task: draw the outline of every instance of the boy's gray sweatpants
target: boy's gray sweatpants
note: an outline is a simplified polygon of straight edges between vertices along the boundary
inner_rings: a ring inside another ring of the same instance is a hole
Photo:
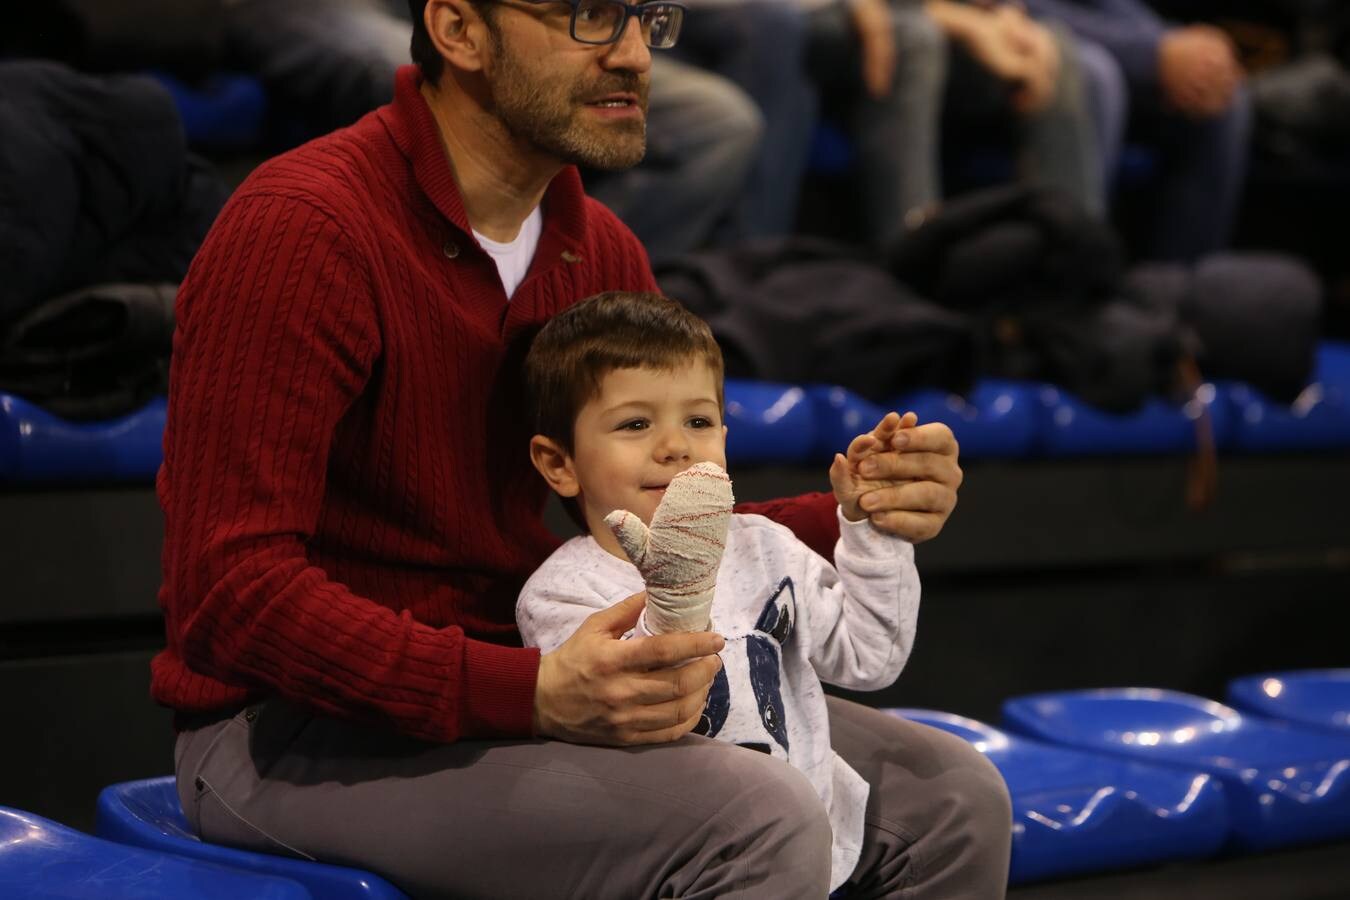
[[[230,719],[180,734],[175,752],[179,792],[188,821],[209,841],[312,858],[376,871],[416,898],[647,898],[666,897],[825,898],[830,866],[830,832],[823,808],[804,776],[778,760],[742,747],[694,736],[654,747],[616,749],[546,741],[471,741],[431,744],[316,716],[276,699],[247,708]],[[987,760],[959,738],[833,697],[828,705],[833,747],[871,784],[862,858],[852,880],[849,897],[995,898],[1004,896],[1009,861],[1011,817],[1006,786]]]

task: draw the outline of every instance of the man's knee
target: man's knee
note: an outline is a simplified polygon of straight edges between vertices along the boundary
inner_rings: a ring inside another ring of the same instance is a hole
[[[1010,839],[1012,820],[1011,799],[1004,779],[989,759],[964,740],[950,736],[951,745],[944,749],[944,756],[949,760],[950,772],[955,777],[948,780],[954,787],[950,800],[952,818],[968,832],[986,836],[990,840],[1000,841]]]
[[[832,832],[826,809],[811,783],[800,771],[784,762],[751,750],[735,747],[723,771],[727,786],[735,785],[727,794],[726,818],[753,841],[782,853],[801,853],[803,861],[818,857],[828,871]]]

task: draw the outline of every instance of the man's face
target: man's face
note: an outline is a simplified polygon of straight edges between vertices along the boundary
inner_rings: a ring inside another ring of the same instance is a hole
[[[650,54],[636,32],[637,22],[630,20],[623,36],[615,44],[598,46],[578,43],[569,34],[570,6],[560,2],[528,7],[500,4],[490,11],[488,22],[491,38],[489,90],[496,115],[512,135],[565,162],[603,170],[627,168],[639,162],[644,154]]]
[[[592,534],[603,547],[626,559],[603,520],[610,511],[626,508],[648,525],[672,477],[699,462],[712,461],[725,468],[725,429],[718,403],[717,384],[712,370],[701,360],[673,371],[643,368],[614,370],[603,377],[599,394],[583,406],[575,421],[571,464],[580,492],[579,502]]]

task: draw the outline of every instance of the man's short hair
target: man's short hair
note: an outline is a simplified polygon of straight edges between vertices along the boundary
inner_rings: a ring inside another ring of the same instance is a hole
[[[444,60],[436,49],[431,40],[425,24],[425,8],[428,0],[408,0],[409,9],[413,28],[411,44],[411,57],[421,70],[424,80],[434,85],[438,84],[444,68]]]
[[[534,340],[525,361],[525,383],[536,432],[554,440],[571,453],[576,419],[582,407],[599,394],[603,376],[617,369],[674,370],[699,360],[707,363],[715,379],[719,409],[723,407],[723,356],[707,324],[674,300],[655,293],[613,291],[592,296],[567,309],[546,324]]]

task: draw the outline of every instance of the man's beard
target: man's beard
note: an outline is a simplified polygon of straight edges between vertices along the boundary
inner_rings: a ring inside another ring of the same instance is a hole
[[[516,54],[505,51],[500,31],[493,35],[491,52],[494,72],[489,86],[496,116],[512,135],[565,162],[599,170],[615,170],[631,167],[641,160],[645,152],[645,134],[648,85],[634,72],[612,72],[583,87],[571,86],[541,77],[521,64]],[[637,97],[643,116],[607,122],[596,120],[589,128],[582,114],[585,104],[614,93],[628,93]]]

